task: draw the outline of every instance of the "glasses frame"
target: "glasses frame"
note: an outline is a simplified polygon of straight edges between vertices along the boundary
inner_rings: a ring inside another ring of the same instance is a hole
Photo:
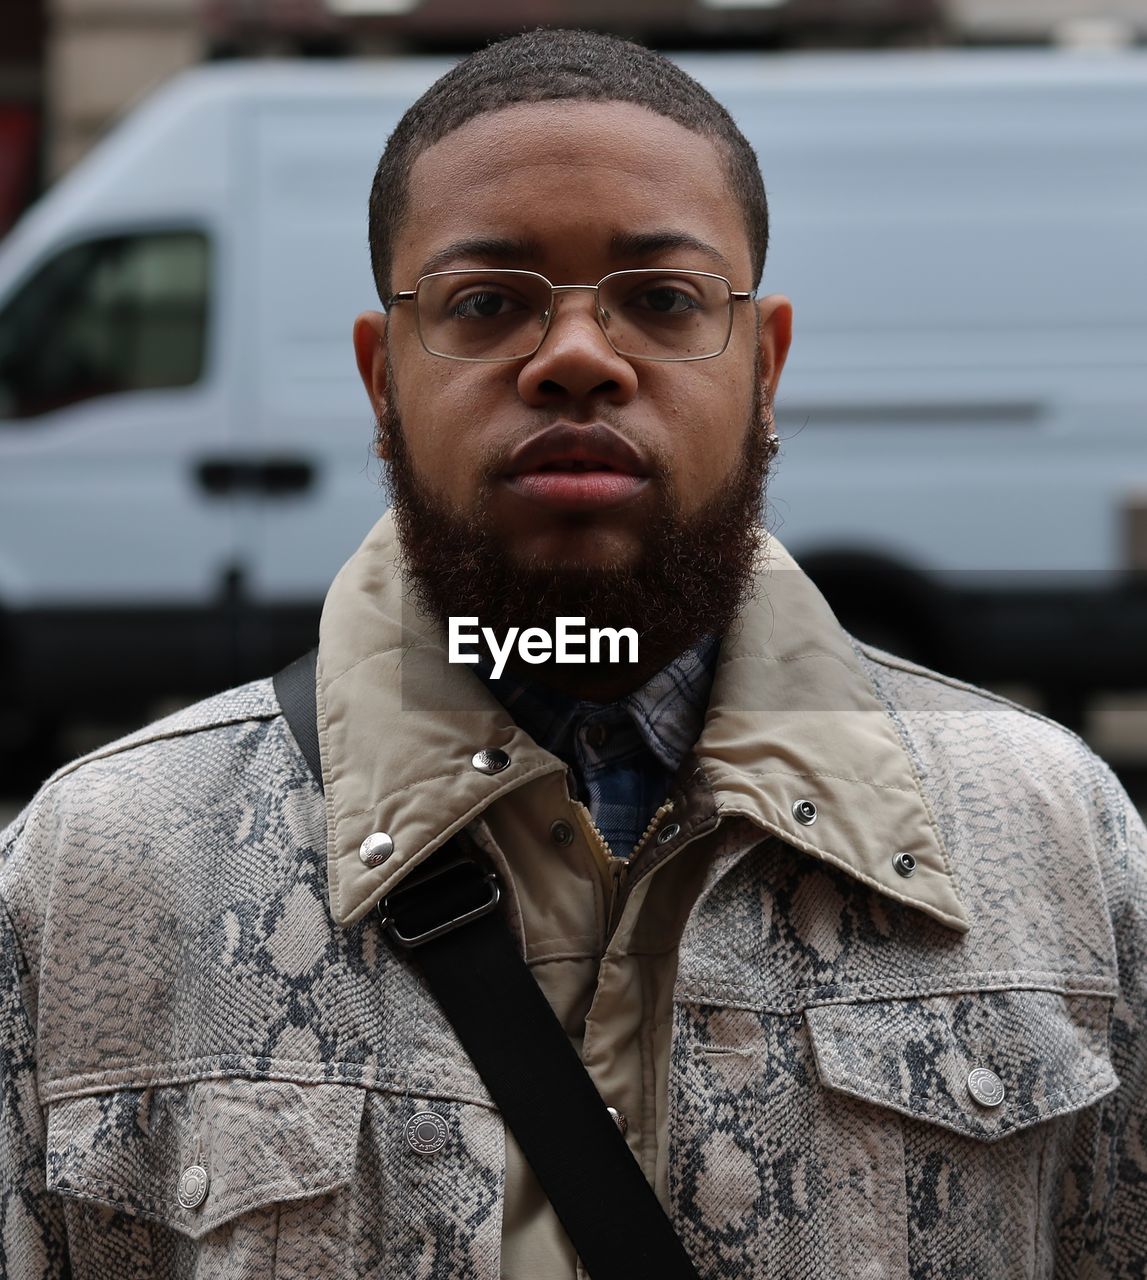
[[[754,300],[753,292],[734,290],[729,279],[716,273],[670,267],[629,269],[609,273],[594,284],[577,284],[555,285],[541,273],[509,268],[466,268],[428,273],[418,278],[413,289],[398,291],[383,302],[384,308],[406,301],[414,301],[417,333],[421,344],[427,353],[439,357],[471,363],[511,363],[532,358],[542,346],[553,318],[556,293],[578,290],[589,290],[595,294],[594,318],[612,350],[622,358],[668,363],[688,362],[716,358],[724,353],[731,339],[733,324],[733,302]],[[425,282],[446,277],[481,274],[485,271],[497,272],[499,276],[526,277],[543,282],[550,289],[550,300],[536,345],[528,353],[512,356],[474,357],[462,356],[436,350],[429,345],[423,333],[421,313],[418,303],[418,294]],[[661,274],[700,277],[723,282],[728,291],[728,319],[724,339],[718,351],[698,356],[654,356],[630,354],[619,349],[607,331],[600,302],[600,289],[608,282],[622,276]]]

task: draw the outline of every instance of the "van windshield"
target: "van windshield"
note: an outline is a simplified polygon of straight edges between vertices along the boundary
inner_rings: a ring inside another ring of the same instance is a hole
[[[209,254],[207,237],[196,231],[163,231],[95,239],[70,246],[43,263],[0,310],[0,421],[34,418],[93,397],[138,390],[184,387],[195,383],[203,373],[208,316]]]

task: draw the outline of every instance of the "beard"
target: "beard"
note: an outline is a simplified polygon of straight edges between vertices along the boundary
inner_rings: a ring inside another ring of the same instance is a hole
[[[500,637],[515,627],[540,626],[553,636],[557,616],[584,618],[586,628],[633,628],[638,634],[638,660],[562,665],[550,661],[524,668],[509,662],[529,680],[583,693],[595,690],[613,698],[631,690],[705,636],[725,633],[754,594],[756,558],[761,539],[766,480],[773,453],[768,439],[773,420],[771,395],[761,389],[758,354],[753,400],[738,460],[713,497],[693,514],[683,514],[669,484],[667,463],[655,456],[651,478],[659,500],[644,533],[641,555],[636,562],[594,568],[551,564],[513,554],[492,527],[482,495],[494,481],[488,476],[472,513],[462,514],[441,502],[414,471],[407,448],[390,369],[391,396],[378,422],[377,444],[390,454],[386,477],[401,550],[401,566],[414,599],[445,630],[450,616],[475,616]]]

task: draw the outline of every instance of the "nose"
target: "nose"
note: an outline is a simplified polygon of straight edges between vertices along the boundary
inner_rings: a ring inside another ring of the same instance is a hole
[[[625,403],[637,393],[637,375],[633,365],[612,348],[597,320],[597,294],[588,290],[556,291],[553,302],[554,312],[542,344],[520,371],[518,379],[519,393],[527,403],[540,407],[558,402],[600,397],[614,403]]]

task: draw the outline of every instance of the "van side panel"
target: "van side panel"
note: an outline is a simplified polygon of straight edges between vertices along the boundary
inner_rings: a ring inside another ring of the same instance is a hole
[[[997,73],[913,82],[908,72],[855,85],[812,76],[804,84],[728,91],[724,97],[758,149],[772,208],[772,243],[763,287],[794,299],[796,335],[777,404],[784,453],[772,494],[777,531],[800,559],[828,549],[864,549],[932,573],[1117,574],[1126,567],[1122,511],[1132,492],[1147,490],[1147,246],[1147,62],[1139,59],[1136,77],[1024,84],[999,61]]]
[[[299,467],[300,488],[264,496],[250,565],[252,598],[263,602],[320,601],[329,582],[388,504],[380,486],[381,468],[371,451],[374,427],[370,403],[358,377],[351,340],[352,323],[358,312],[381,309],[372,279],[367,230],[367,202],[378,158],[406,103],[386,91],[384,80],[369,100],[337,97],[310,102],[270,101],[254,113],[248,138],[250,166],[257,186],[256,309],[251,418],[259,448]]]

